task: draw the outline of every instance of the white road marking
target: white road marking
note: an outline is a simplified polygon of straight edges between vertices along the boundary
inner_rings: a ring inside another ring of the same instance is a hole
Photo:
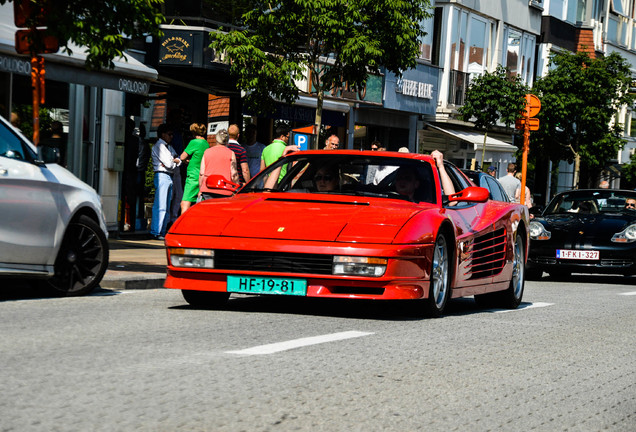
[[[618,295],[631,296],[632,296],[636,295],[636,291],[632,292],[619,293]]]
[[[497,309],[491,310],[495,313],[504,313],[517,311],[534,308],[545,307],[551,306],[555,304],[551,303],[537,302],[535,303],[523,303],[516,309]]]
[[[375,333],[355,331],[348,331],[343,332],[304,338],[258,346],[241,350],[233,351],[227,351],[226,354],[249,355],[263,355],[270,354],[293,349],[306,346],[336,341],[359,337],[371,335]]]

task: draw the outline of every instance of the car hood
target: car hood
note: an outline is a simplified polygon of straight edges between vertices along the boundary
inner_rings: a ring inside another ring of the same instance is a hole
[[[304,194],[270,194],[247,194],[234,197],[208,200],[191,207],[171,228],[170,234],[209,235],[233,237],[281,239],[316,241],[333,241],[379,243],[391,243],[401,228],[409,219],[422,210],[421,207],[405,201],[382,199],[344,199],[334,196],[317,197]]]
[[[611,238],[614,234],[621,231],[631,224],[636,223],[636,215],[632,215],[617,212],[616,213],[582,214],[557,214],[544,216],[536,219],[544,224],[549,231],[556,232],[562,232],[566,233],[581,232],[591,237],[607,237]]]

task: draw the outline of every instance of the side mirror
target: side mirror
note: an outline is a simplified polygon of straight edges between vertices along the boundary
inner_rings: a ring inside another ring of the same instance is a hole
[[[209,175],[206,180],[206,186],[211,189],[219,189],[228,190],[234,192],[239,189],[240,185],[239,185],[228,180],[222,175]]]
[[[50,163],[55,163],[60,164],[61,158],[60,151],[58,148],[45,145],[39,145],[38,148],[38,159],[47,164]]]
[[[472,186],[466,188],[459,192],[448,196],[448,201],[451,202],[475,202],[475,203],[488,201],[490,193],[487,188]]]

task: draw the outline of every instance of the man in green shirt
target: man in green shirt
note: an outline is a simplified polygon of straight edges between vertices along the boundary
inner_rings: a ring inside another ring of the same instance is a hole
[[[261,171],[265,168],[278,160],[282,156],[284,151],[288,144],[290,131],[288,127],[284,125],[281,125],[276,128],[276,134],[277,138],[272,141],[272,143],[265,147],[262,153],[261,160]],[[279,180],[283,178],[286,173],[286,165],[281,170],[279,177]]]

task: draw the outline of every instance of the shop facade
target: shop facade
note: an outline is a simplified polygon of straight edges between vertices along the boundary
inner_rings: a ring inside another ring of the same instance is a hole
[[[139,110],[139,106],[127,113],[135,105],[141,103],[148,94],[151,83],[158,77],[155,70],[132,58],[114,60],[115,68],[101,71],[87,71],[84,66],[86,55],[81,47],[72,46],[73,54],[60,53],[43,55],[45,63],[45,102],[40,109],[41,139],[43,145],[49,137],[51,128],[54,122],[62,123],[64,147],[61,163],[77,176],[94,188],[101,195],[108,228],[113,231],[117,231],[121,175],[123,167],[124,119]],[[13,7],[9,4],[0,7],[0,114],[9,119],[14,112],[20,117],[19,126],[29,138],[32,133],[32,99],[30,58],[16,53],[14,45]]]

